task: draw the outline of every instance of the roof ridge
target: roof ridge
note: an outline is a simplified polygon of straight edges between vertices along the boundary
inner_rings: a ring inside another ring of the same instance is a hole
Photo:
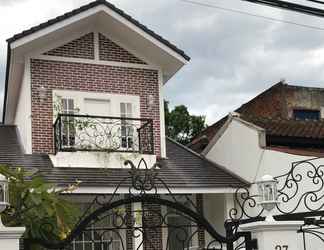
[[[53,18],[49,19],[49,20],[32,27],[14,35],[6,40],[10,43],[23,37],[31,34],[35,32],[71,17],[80,13],[87,10],[100,5],[104,5],[121,16],[159,41],[173,50],[180,55],[186,60],[189,61],[190,57],[182,50],[175,45],[158,34],[132,17],[122,10],[117,7],[113,4],[105,0],[96,0],[80,7]]]

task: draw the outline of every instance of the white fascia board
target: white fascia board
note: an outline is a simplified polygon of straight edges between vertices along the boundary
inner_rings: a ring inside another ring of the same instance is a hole
[[[177,53],[164,44],[159,41],[155,38],[150,35],[129,21],[117,13],[109,8],[105,6],[101,6],[103,11],[107,12],[106,13],[125,25],[139,34],[166,52],[170,55],[176,58],[183,63],[186,64],[189,62]]]
[[[11,48],[12,49],[16,48],[34,40],[56,31],[80,20],[95,14],[102,10],[102,6],[98,6],[78,14],[67,19],[56,23],[33,33],[24,37],[21,38],[15,41],[10,44]]]
[[[67,19],[54,24],[46,28],[40,30],[36,32],[21,38],[15,41],[10,44],[11,49],[13,49],[23,45],[36,39],[58,30],[76,22],[80,20],[95,14],[101,11],[103,11],[118,21],[134,31],[157,46],[162,50],[166,52],[173,57],[180,61],[184,64],[188,64],[188,61],[180,55],[141,29],[123,17],[119,14],[104,5],[100,5],[71,17]]]
[[[235,193],[237,190],[237,188],[169,188],[169,190],[165,188],[161,188],[157,189],[157,194],[170,194],[170,190],[172,194],[204,194],[204,193],[208,194],[212,194]],[[111,187],[81,187],[70,193],[73,194],[111,194],[115,193],[116,189],[117,188]],[[129,194],[129,188],[124,187],[120,187],[117,191],[116,193],[121,194]],[[153,192],[148,192],[148,194],[150,193],[155,194],[155,191],[151,191]]]

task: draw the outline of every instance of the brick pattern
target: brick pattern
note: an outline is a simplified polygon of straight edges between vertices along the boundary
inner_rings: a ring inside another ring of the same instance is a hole
[[[46,55],[64,57],[78,58],[87,59],[94,59],[94,33],[90,33],[83,36],[64,45],[49,51],[43,54]]]
[[[205,232],[204,228],[200,227],[198,233],[198,245],[200,249],[204,249],[205,245]],[[203,203],[203,194],[197,194],[196,196],[196,200],[197,212],[203,215],[204,206]]]
[[[108,61],[112,61],[129,63],[142,64],[146,64],[145,62],[140,59],[136,57],[126,50],[122,48],[118,45],[103,35],[99,33],[99,59],[101,60]]]
[[[144,203],[142,205],[145,214],[144,215],[142,220],[142,224],[145,230],[143,235],[144,243],[143,250],[162,250],[163,248],[162,233],[162,227],[153,228],[153,230],[147,227],[161,225],[161,219],[159,215],[161,214],[161,205],[158,204]]]
[[[133,233],[132,229],[126,229],[126,250],[133,250]],[[133,218],[134,218],[132,214],[132,204],[128,204],[124,207],[126,208],[127,220],[126,222],[127,226],[127,227],[131,228],[133,224]],[[129,195],[128,195],[124,198],[129,198]]]
[[[50,61],[46,60],[31,59],[31,81],[32,103],[32,143],[33,153],[53,153],[54,149],[53,140],[53,103],[52,90],[68,90],[101,92],[120,94],[138,95],[140,98],[140,110],[141,118],[146,118],[153,119],[154,139],[154,147],[155,153],[159,158],[160,154],[160,116],[159,95],[158,72],[155,70],[127,68],[104,65],[99,65],[79,63]],[[42,85],[47,91],[45,99],[40,100],[39,95],[39,90]],[[152,107],[148,108],[148,99],[149,95],[153,95],[154,103]]]
[[[279,85],[275,85],[247,103],[241,106],[237,111],[238,112],[245,115],[253,115],[257,117],[278,118],[285,118],[287,115],[285,99],[285,90],[282,84],[277,84]]]

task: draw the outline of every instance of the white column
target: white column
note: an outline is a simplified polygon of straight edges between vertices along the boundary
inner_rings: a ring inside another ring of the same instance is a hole
[[[5,227],[2,223],[0,217],[0,249],[7,250],[19,250],[19,240],[22,236],[25,231],[25,228],[23,227]]]
[[[303,250],[302,239],[297,232],[303,223],[302,221],[287,221],[283,222],[279,221],[272,221],[270,222],[264,221],[260,222],[255,222],[247,224],[240,226],[241,231],[247,231],[252,232],[252,238],[257,240],[258,246],[258,250]]]

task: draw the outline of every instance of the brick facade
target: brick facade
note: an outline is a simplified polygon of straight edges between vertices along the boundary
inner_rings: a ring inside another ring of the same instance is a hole
[[[129,52],[122,48],[118,45],[103,35],[99,33],[99,59],[105,61],[112,61],[130,63],[143,64],[147,64],[141,60],[133,55]]]
[[[159,227],[161,224],[161,217],[158,215],[161,215],[162,211],[161,210],[161,205],[158,204],[144,203],[142,205],[144,213],[145,213],[142,220],[142,224],[144,229],[144,236],[143,234],[144,243],[143,250],[162,250],[163,248],[162,233],[162,227]]]
[[[87,59],[94,59],[94,33],[89,33],[64,45],[49,51],[43,54],[46,55],[64,57],[78,58]]]
[[[160,156],[160,116],[158,70],[128,68],[111,66],[80,63],[50,61],[46,60],[31,59],[31,82],[32,104],[32,145],[33,153],[53,153],[53,103],[52,90],[69,90],[108,93],[115,94],[136,95],[140,97],[140,110],[141,118],[148,118],[153,119],[154,133],[154,147],[156,156]],[[47,93],[46,99],[40,100],[39,95],[39,90],[41,86],[45,87]],[[154,103],[153,107],[148,107],[149,94],[154,97]]]
[[[262,93],[247,103],[242,105],[237,111],[238,112],[245,115],[253,115],[257,117],[278,118],[286,118],[287,114],[285,99],[285,91],[282,84],[277,84]]]

